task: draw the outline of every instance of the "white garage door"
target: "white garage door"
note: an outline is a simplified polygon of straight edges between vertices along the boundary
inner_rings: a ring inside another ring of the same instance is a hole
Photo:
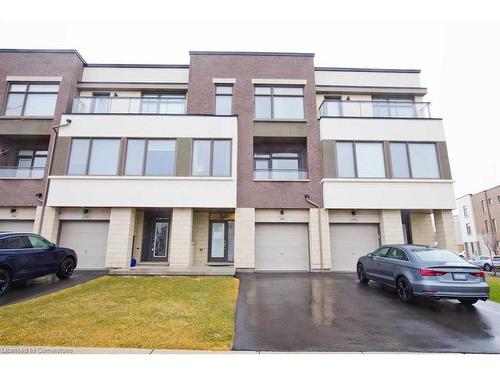
[[[309,271],[309,256],[308,233],[308,228],[307,224],[256,224],[255,231],[255,267],[256,271]]]
[[[330,231],[331,253],[332,265],[332,269],[340,271],[355,271],[357,259],[362,256],[379,247],[379,236],[377,224],[330,224]]]
[[[60,235],[59,246],[71,248],[77,253],[78,259],[78,264],[77,268],[82,269],[101,269],[105,267],[105,260],[108,237],[109,222],[103,221],[62,221]]]
[[[29,232],[33,232],[34,222],[29,220],[0,220],[0,231],[10,231]]]

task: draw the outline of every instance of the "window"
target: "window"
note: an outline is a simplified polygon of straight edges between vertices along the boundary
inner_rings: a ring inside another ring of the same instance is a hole
[[[439,165],[437,155],[436,145],[433,143],[415,143],[391,142],[390,145],[391,161],[393,176],[395,178],[440,178]]]
[[[176,140],[163,140],[129,139],[127,143],[127,147],[125,169],[125,175],[138,175],[161,176],[170,176],[174,175],[175,166]]]
[[[373,252],[373,256],[382,257],[386,257],[390,249],[389,247],[383,247],[378,249]]]
[[[5,116],[44,116],[49,117],[54,115],[57,98],[57,94],[59,89],[59,84],[42,83],[11,83],[7,95],[6,106],[4,112]]]
[[[488,220],[486,220],[484,221],[485,227],[485,232],[488,233],[489,233],[489,225]]]
[[[488,198],[487,200],[489,205],[492,205],[493,203],[493,202],[492,198]]]
[[[215,85],[215,115],[232,115],[232,97],[233,85]]]
[[[471,231],[471,226],[470,224],[466,224],[466,231],[467,235],[471,235],[472,234]]]
[[[387,255],[387,258],[403,261],[408,261],[407,255],[405,254],[403,250],[396,248],[390,248],[390,249]]]
[[[193,141],[192,168],[192,176],[231,176],[231,140],[219,140],[199,139]]]
[[[332,98],[326,97],[325,100],[322,105],[323,105],[323,115],[333,117],[339,117],[343,116],[343,110],[342,105],[341,98],[337,97]]]
[[[497,199],[500,204],[500,195],[499,196],[498,194]]]
[[[255,119],[304,119],[304,91],[303,87],[267,87],[255,86]]]
[[[497,233],[497,223],[496,219],[492,219],[492,231],[495,233]]]
[[[465,218],[468,218],[469,217],[468,212],[468,207],[469,206],[465,205],[463,207],[463,213]]]
[[[383,178],[386,176],[385,171],[385,167],[383,146],[383,142],[345,142],[336,142],[338,176],[341,177],[378,178]]]
[[[41,237],[32,235],[28,235],[27,237],[30,242],[31,246],[31,247],[36,248],[47,249],[50,247],[50,243],[48,241]]]
[[[10,237],[3,240],[0,244],[0,248],[5,249],[19,249],[32,248],[31,243],[26,236],[17,236],[13,237]]]
[[[68,175],[116,175],[117,173],[120,143],[120,139],[103,139],[99,138],[93,139],[83,139],[77,138],[72,140],[71,148],[68,166]]]
[[[304,170],[302,152],[297,151],[268,151],[261,150],[254,152],[254,178],[259,179],[302,179],[307,178],[307,171]]]
[[[92,97],[91,113],[108,113],[109,111],[109,107],[111,103],[110,99],[110,93],[94,93],[93,92]]]
[[[17,162],[17,166],[16,177],[43,177],[47,158],[48,151],[44,150],[34,150],[22,149],[18,151]]]
[[[481,202],[482,212],[485,213],[486,213],[486,207],[485,202],[483,199]]]
[[[166,114],[185,114],[185,106],[186,98],[185,94],[161,93],[143,93],[141,101],[141,113]]]
[[[374,117],[398,117],[411,118],[416,117],[414,102],[414,98],[410,97],[373,97],[373,113]]]

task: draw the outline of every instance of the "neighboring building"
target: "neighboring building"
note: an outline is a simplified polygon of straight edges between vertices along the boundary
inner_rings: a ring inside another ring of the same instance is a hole
[[[452,210],[456,207],[442,120],[430,116],[429,103],[422,101],[427,90],[420,85],[419,70],[328,68],[314,67],[313,53],[190,52],[190,65],[84,64],[72,83],[78,92],[72,103],[54,123],[68,125],[59,126],[40,234],[78,251],[81,268],[112,268],[114,273],[231,274],[237,271],[354,271],[357,257],[382,244],[409,242],[439,246],[452,249],[456,248]],[[27,53],[12,52],[21,65]],[[24,197],[26,193],[10,190],[13,195]],[[132,258],[139,266],[130,268]],[[7,93],[13,85],[5,83]]]
[[[465,249],[470,256],[478,254],[490,255],[484,240],[484,235],[492,235],[496,237],[497,241],[497,249],[500,250],[500,237],[498,234],[500,219],[500,186],[497,186],[475,194],[469,194],[457,199],[457,207],[460,217],[460,228]]]

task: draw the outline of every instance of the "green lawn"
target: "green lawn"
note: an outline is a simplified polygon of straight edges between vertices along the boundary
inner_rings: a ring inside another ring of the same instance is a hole
[[[17,304],[0,308],[0,345],[103,347],[116,347],[209,350],[230,350],[232,346],[235,308],[238,289],[238,280],[234,278],[212,277],[114,277],[106,276],[65,290]]]
[[[487,281],[490,287],[490,299],[496,302],[500,302],[500,277],[493,277],[489,276],[491,277],[487,277]]]

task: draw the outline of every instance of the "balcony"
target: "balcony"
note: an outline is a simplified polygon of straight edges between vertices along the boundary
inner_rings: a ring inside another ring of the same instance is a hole
[[[430,107],[430,102],[419,102],[400,100],[361,101],[325,99],[319,109],[319,117],[349,117],[372,118],[410,118],[427,119],[431,118]]]
[[[43,178],[45,169],[44,167],[29,167],[7,166],[0,166],[0,178],[6,178],[11,179],[9,178],[30,179],[39,179]]]
[[[257,180],[308,180],[308,171],[305,169],[254,169],[254,179]]]
[[[173,95],[163,96],[160,98],[136,97],[129,97],[85,96],[75,97],[73,102],[72,113],[77,114],[186,114],[186,102],[185,95]]]

